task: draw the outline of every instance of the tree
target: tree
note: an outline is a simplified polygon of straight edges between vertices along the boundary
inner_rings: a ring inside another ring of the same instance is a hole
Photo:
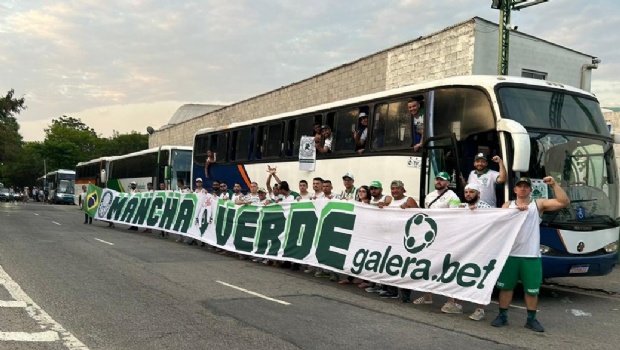
[[[26,108],[24,98],[14,98],[14,90],[12,89],[7,92],[6,96],[0,96],[0,164],[8,162],[18,154],[21,146],[22,137],[19,133],[19,125],[15,116],[16,115]]]
[[[12,185],[22,188],[26,186],[32,187],[36,179],[44,174],[43,158],[42,154],[43,150],[43,146],[41,142],[24,142],[18,155],[9,163],[4,165],[4,175]]]
[[[43,143],[43,148],[42,155],[47,160],[49,169],[74,169],[77,163],[86,160],[99,157],[99,153],[97,149],[100,143],[95,130],[89,127],[80,120],[72,117],[62,116],[61,118],[52,120],[52,124],[45,131],[46,137]]]

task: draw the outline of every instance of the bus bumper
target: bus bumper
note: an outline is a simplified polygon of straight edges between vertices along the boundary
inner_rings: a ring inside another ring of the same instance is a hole
[[[618,262],[618,252],[591,256],[572,256],[568,257],[556,256],[542,256],[543,278],[564,277],[595,276],[602,276],[610,273]]]

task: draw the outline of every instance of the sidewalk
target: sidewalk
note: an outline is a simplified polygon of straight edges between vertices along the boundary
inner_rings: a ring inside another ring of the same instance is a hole
[[[609,274],[605,276],[591,277],[579,277],[557,278],[547,279],[546,284],[556,284],[560,286],[570,287],[574,287],[582,289],[602,292],[606,292],[607,294],[620,296],[620,266],[616,265],[613,271]]]

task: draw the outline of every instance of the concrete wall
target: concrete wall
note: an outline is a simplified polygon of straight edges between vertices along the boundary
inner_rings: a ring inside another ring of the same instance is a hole
[[[509,75],[521,76],[522,68],[547,73],[547,80],[581,88],[581,68],[583,64],[592,64],[592,57],[516,31],[511,31],[509,42],[510,47],[508,71]],[[497,68],[499,44],[499,38],[498,25],[480,19],[476,21],[475,36],[475,56],[473,64],[473,74],[492,75],[497,74]],[[584,90],[590,91],[591,72],[587,71]]]

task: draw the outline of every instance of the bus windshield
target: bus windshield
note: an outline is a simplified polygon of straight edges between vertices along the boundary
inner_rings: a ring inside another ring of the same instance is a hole
[[[185,184],[191,186],[190,179],[191,170],[192,162],[192,150],[173,150],[172,153],[171,165],[172,169],[172,181],[174,185],[179,179],[183,179]]]
[[[541,179],[546,176],[553,176],[561,185],[571,200],[571,204],[563,210],[543,215],[543,223],[565,224],[596,225],[603,227],[616,226],[615,219],[615,209],[618,204],[618,188],[613,160],[613,147],[611,143],[599,140],[553,133],[536,133],[530,132],[532,153],[530,160],[529,176],[534,179]]]
[[[58,193],[62,193],[73,194],[74,192],[74,181],[72,180],[60,180],[58,185],[57,190]]]
[[[499,94],[503,117],[513,119],[527,128],[553,129],[598,135],[610,136],[606,123],[597,101],[580,95],[570,94],[562,91],[540,90],[528,88],[508,86],[499,88]]]

